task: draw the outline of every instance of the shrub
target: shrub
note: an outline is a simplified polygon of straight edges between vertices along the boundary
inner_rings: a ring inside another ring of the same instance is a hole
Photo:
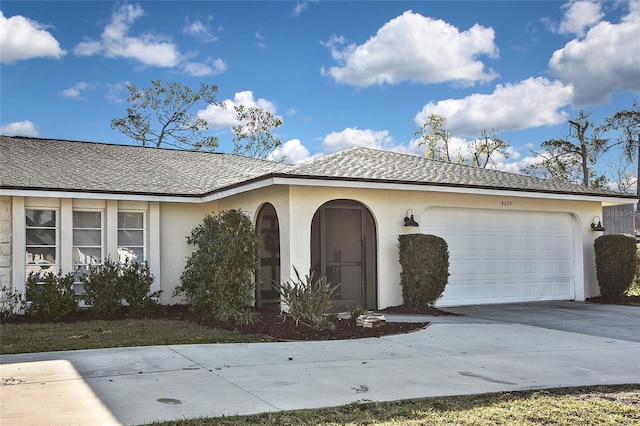
[[[627,293],[629,295],[633,295],[640,296],[640,243],[637,246],[636,256],[635,271],[635,276],[632,284],[629,289]]]
[[[122,306],[122,298],[119,291],[120,271],[120,266],[118,262],[109,259],[105,259],[103,264],[89,265],[89,273],[81,277],[85,293],[83,297],[85,302],[91,306],[91,314],[97,317],[102,317],[112,315],[120,310]]]
[[[150,288],[153,283],[154,278],[150,271],[149,263],[129,262],[120,265],[120,277],[117,288],[120,297],[126,301],[132,313],[141,313],[153,310],[158,307],[158,300],[161,294],[161,291],[150,293]]]
[[[273,285],[281,296],[288,308],[288,312],[296,322],[296,327],[300,323],[318,330],[334,329],[334,325],[325,315],[333,306],[333,299],[339,286],[330,284],[325,275],[315,280],[313,271],[302,280],[297,270],[294,268],[296,276],[296,280],[285,283],[278,283]]]
[[[183,295],[192,310],[212,312],[216,319],[223,321],[233,320],[242,323],[250,323],[256,320],[254,313],[247,308],[247,303],[255,296],[255,275],[260,265],[258,254],[259,235],[254,231],[251,221],[245,213],[237,210],[227,210],[214,215],[207,215],[201,224],[194,228],[187,240],[190,245],[194,245],[196,249],[187,261],[186,267],[181,276],[181,285],[176,288],[174,295]]]
[[[402,270],[401,275],[401,284],[404,304],[411,307],[424,306],[433,306],[437,300],[443,293],[449,277],[449,260],[448,247],[445,240],[437,236],[420,234],[399,235],[399,258]]]
[[[102,264],[89,266],[89,273],[81,278],[85,293],[84,299],[87,304],[91,305],[91,314],[99,317],[111,315],[119,311],[125,301],[129,306],[130,313],[142,313],[152,309],[157,306],[157,299],[161,292],[148,293],[154,279],[147,262],[141,263],[128,261],[124,264],[107,258]]]
[[[64,317],[76,311],[78,306],[73,288],[74,278],[73,274],[69,273],[64,276],[61,271],[56,274],[49,272],[43,277],[36,274],[30,274],[27,280],[27,299],[31,302],[27,304],[26,314],[32,317],[45,320],[56,320]]]
[[[602,296],[614,298],[620,298],[627,292],[631,285],[635,276],[637,244],[635,238],[629,235],[615,234],[599,236],[594,243],[597,278],[600,290]]]
[[[10,320],[20,313],[22,313],[25,307],[25,301],[22,293],[15,289],[4,286],[0,289],[0,319],[5,320]]]

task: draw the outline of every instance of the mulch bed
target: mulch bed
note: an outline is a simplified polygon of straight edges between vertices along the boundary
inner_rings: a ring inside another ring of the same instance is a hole
[[[626,295],[620,298],[609,298],[602,296],[593,297],[587,299],[587,302],[607,304],[630,305],[636,306],[640,306],[640,296],[632,296]]]

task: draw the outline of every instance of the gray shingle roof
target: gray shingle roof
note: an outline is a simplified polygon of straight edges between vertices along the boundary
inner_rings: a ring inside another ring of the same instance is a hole
[[[223,188],[229,187],[270,173],[286,171],[290,166],[284,164],[227,154],[148,148],[133,146],[0,136],[0,186],[7,188],[27,188],[59,190],[115,193],[132,193],[162,195],[199,196]]]
[[[227,154],[148,148],[132,146],[33,138],[0,136],[0,188],[159,195],[198,197],[260,179],[274,176],[287,178],[322,179],[369,182],[373,186],[383,183],[393,183],[510,190],[534,192],[634,198],[632,194],[623,194],[504,172],[429,160],[416,156],[365,148],[353,148],[320,158],[314,161],[293,166],[285,164]]]

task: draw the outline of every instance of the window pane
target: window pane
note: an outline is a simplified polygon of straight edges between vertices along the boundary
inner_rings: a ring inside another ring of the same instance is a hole
[[[73,228],[101,228],[101,212],[91,212],[73,211]]]
[[[83,230],[75,229],[73,233],[73,244],[76,246],[101,246],[101,230]]]
[[[26,225],[30,227],[32,226],[39,227],[56,227],[56,212],[52,210],[43,210],[25,209],[26,217]]]
[[[143,217],[144,219],[143,213],[119,212],[118,215],[118,228],[126,228],[143,229]]]
[[[133,246],[144,246],[144,234],[142,230],[118,230],[118,247]]]
[[[55,246],[56,242],[56,229],[26,229],[26,245],[50,245]]]
[[[144,248],[140,247],[119,247],[118,250],[118,260],[123,263],[129,261],[133,261],[142,263],[144,260]]]
[[[83,248],[75,247],[73,253],[73,264],[97,264],[101,263],[102,257],[102,252],[101,248]]]

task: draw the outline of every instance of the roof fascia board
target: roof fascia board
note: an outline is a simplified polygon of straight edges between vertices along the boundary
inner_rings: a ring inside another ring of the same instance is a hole
[[[146,201],[169,202],[196,203],[202,202],[201,196],[181,196],[127,193],[91,192],[53,190],[44,189],[40,190],[8,189],[0,189],[0,196],[15,196],[28,197],[51,198],[60,198],[114,200],[125,201]]]
[[[610,202],[627,204],[634,203],[638,201],[634,196],[609,196],[596,194],[591,195],[534,191],[500,189],[478,188],[463,186],[423,184],[399,183],[368,181],[351,180],[317,179],[311,179],[295,177],[277,177],[273,180],[275,185],[324,186],[345,187],[363,189],[378,189],[433,192],[460,193],[482,195],[518,197],[525,198],[539,198],[564,200]]]

